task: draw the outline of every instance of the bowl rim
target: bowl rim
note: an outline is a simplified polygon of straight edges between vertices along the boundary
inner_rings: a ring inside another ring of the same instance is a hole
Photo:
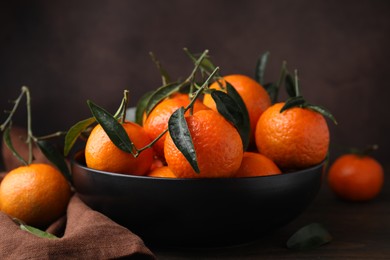
[[[118,173],[99,170],[87,167],[84,163],[79,162],[78,158],[84,154],[84,150],[80,150],[74,154],[71,158],[71,166],[76,165],[84,170],[89,171],[95,172],[106,176],[113,177],[131,179],[141,179],[158,180],[171,181],[169,182],[179,181],[183,182],[184,181],[201,181],[214,182],[218,180],[231,180],[266,179],[279,178],[287,176],[286,175],[290,176],[295,175],[304,174],[308,172],[315,171],[319,168],[324,167],[328,159],[327,157],[320,163],[307,168],[289,172],[283,172],[280,174],[261,176],[236,177],[207,178],[177,178],[161,177],[157,177],[141,175],[137,175]]]

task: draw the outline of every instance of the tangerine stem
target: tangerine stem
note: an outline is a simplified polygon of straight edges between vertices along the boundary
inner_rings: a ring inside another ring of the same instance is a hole
[[[28,145],[29,156],[28,159],[28,164],[31,164],[33,159],[33,153],[32,140],[34,137],[32,131],[32,127],[31,108],[31,98],[29,90],[26,86],[23,86],[22,89],[22,93],[23,91],[26,95],[26,99],[27,115],[27,138],[26,142]]]
[[[187,105],[185,109],[185,113],[189,108],[193,107],[193,105],[196,100],[202,92],[206,86],[208,86],[209,81],[211,80],[218,71],[219,69],[219,67],[216,67],[212,73],[209,76],[199,89],[196,91],[194,96],[191,100],[190,104]]]
[[[127,110],[128,102],[129,92],[128,90],[124,90],[124,95],[123,99],[124,101],[124,105],[122,109],[121,119],[122,125],[125,122]]]
[[[49,134],[44,136],[34,137],[34,141],[43,140],[49,139],[51,138],[58,137],[64,135],[65,135],[68,133],[63,131],[59,131],[51,134]]]
[[[128,90],[124,90],[124,95],[123,97],[120,105],[113,117],[117,119],[119,118],[121,123],[124,123],[124,121],[126,117],[126,111],[128,104],[128,96],[129,92]]]
[[[207,48],[195,62],[195,66],[188,78],[183,82],[189,82],[190,84],[190,95],[192,95],[194,85],[194,81],[195,75],[199,68],[201,64],[201,63],[208,53],[208,52]]]
[[[14,100],[14,105],[12,109],[9,113],[9,115],[2,125],[1,124],[0,129],[2,132],[6,128],[8,124],[10,124],[12,117],[16,111],[18,107],[21,100],[25,93],[24,92],[22,87],[22,90],[20,94],[16,100]]]

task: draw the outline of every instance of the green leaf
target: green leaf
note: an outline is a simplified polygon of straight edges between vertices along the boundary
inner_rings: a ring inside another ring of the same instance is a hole
[[[333,115],[325,108],[321,106],[308,104],[304,106],[307,108],[319,113],[324,116],[327,117],[336,125],[338,124],[337,121]]]
[[[8,148],[17,159],[25,165],[28,165],[27,161],[16,151],[13,145],[10,134],[11,126],[9,126],[4,130],[3,137],[4,142]]]
[[[139,99],[139,100],[136,107],[136,111],[135,122],[140,125],[142,126],[143,124],[143,116],[150,98],[154,92],[155,91],[150,91],[146,93]]]
[[[186,121],[184,115],[185,111],[183,107],[181,107],[172,114],[168,122],[168,129],[171,137],[178,150],[182,153],[196,173],[200,173],[199,167],[198,165],[196,153],[190,132]]]
[[[150,112],[151,112],[156,105],[164,99],[174,93],[179,91],[181,86],[182,85],[175,82],[163,86],[159,88],[152,94],[151,95],[146,106],[145,111],[148,116]]]
[[[218,111],[224,118],[230,122],[235,126],[241,121],[242,121],[242,116],[237,109],[237,105],[233,98],[231,97],[226,93],[222,91],[218,90],[213,90],[215,91],[212,91],[211,95],[216,105]]]
[[[279,90],[279,88],[277,84],[273,83],[265,83],[263,87],[265,88],[268,93],[268,94],[270,97],[271,103],[273,104],[277,101]]]
[[[211,74],[216,68],[216,67],[212,62],[209,57],[210,56],[206,56],[201,62],[200,64],[200,68],[209,74]],[[200,58],[200,55],[199,56]]]
[[[69,182],[72,182],[72,180],[70,172],[65,160],[60,151],[53,146],[50,142],[43,140],[38,140],[36,143],[42,152],[50,162],[52,162],[60,171]]]
[[[264,80],[265,71],[268,60],[270,54],[269,50],[261,55],[257,61],[256,65],[255,76],[256,81],[262,85],[264,85],[265,81]]]
[[[243,149],[246,150],[249,144],[250,138],[250,124],[249,115],[245,105],[241,97],[231,84],[227,81],[226,84],[227,94],[222,91],[213,91],[211,95],[216,104],[218,112],[222,115],[235,126],[239,133],[243,143]]]
[[[330,234],[321,224],[317,223],[312,223],[306,226],[305,226],[300,229],[289,238],[287,242],[287,248],[292,249],[300,250],[309,249],[315,248],[330,242],[332,240],[332,236]]]
[[[98,123],[100,124],[112,142],[120,149],[128,153],[133,153],[136,149],[130,139],[123,127],[111,114],[102,108],[93,103],[92,101],[88,100],[87,102],[93,115]]]
[[[90,117],[77,123],[70,128],[67,133],[65,137],[64,151],[64,155],[67,156],[74,145],[78,138],[81,134],[84,131],[92,124],[97,121],[94,117]]]
[[[290,98],[291,97],[296,97],[297,95],[296,90],[295,83],[294,79],[290,73],[287,73],[285,77],[285,85],[286,91]]]
[[[292,108],[297,107],[301,107],[305,105],[306,103],[305,99],[301,96],[296,96],[298,97],[292,97],[288,99],[280,111],[280,113],[284,112],[284,111],[289,109]]]
[[[28,232],[38,237],[43,238],[54,239],[58,239],[58,237],[54,235],[47,232],[46,232],[34,227],[20,223],[20,229]]]

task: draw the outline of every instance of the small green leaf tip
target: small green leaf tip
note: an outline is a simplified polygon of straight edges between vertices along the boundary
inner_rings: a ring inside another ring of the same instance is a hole
[[[316,248],[325,244],[331,242],[332,238],[331,234],[324,228],[324,226],[318,223],[312,223],[305,226],[300,229],[291,236],[288,240],[286,244],[287,248],[297,250],[304,250]]]

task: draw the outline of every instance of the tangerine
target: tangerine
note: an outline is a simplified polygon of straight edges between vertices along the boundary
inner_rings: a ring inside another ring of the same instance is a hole
[[[178,178],[209,178],[232,177],[241,165],[243,154],[243,145],[238,131],[221,115],[213,110],[201,110],[191,115],[185,117],[195,150],[200,173],[196,173],[180,151],[174,143],[169,133],[166,138],[164,148],[165,158],[169,167]]]
[[[257,122],[262,113],[271,105],[271,100],[266,90],[258,82],[251,78],[247,76],[239,74],[231,74],[233,75],[224,76],[222,79],[211,84],[209,88],[214,89],[221,90],[221,86],[225,87],[227,81],[231,84],[241,97],[247,109],[249,116],[251,133],[250,134],[250,140],[253,145],[255,141],[254,135]],[[209,93],[204,96],[203,102],[205,105],[216,111],[217,111],[216,105],[213,99]]]
[[[375,198],[380,192],[384,182],[384,171],[380,163],[372,157],[365,155],[364,156],[353,154],[345,154],[335,160],[331,166],[328,173],[328,183],[333,192],[338,196],[344,199],[354,201],[366,201]]]
[[[153,140],[157,138],[162,132],[166,130],[168,125],[168,121],[170,117],[178,108],[182,107],[186,107],[191,101],[188,94],[177,93],[171,97],[164,100],[155,106],[153,110],[149,114],[143,124],[143,126],[150,139]],[[165,133],[153,146],[157,156],[162,159],[164,158],[164,142],[166,137]],[[200,101],[196,100],[194,104],[194,112],[205,109],[209,109]],[[187,111],[188,116],[189,111]]]
[[[272,175],[281,174],[281,172],[277,165],[271,160],[265,156],[259,153],[251,152],[244,152],[243,158],[239,169],[235,175],[235,177],[246,177],[265,176]]]
[[[163,167],[159,167],[152,170],[147,176],[151,177],[155,177],[172,178],[176,178],[176,177],[172,171],[168,166],[161,166]]]
[[[98,124],[93,129],[88,138],[85,148],[85,157],[87,166],[94,169],[99,170],[124,174],[141,175],[145,175],[148,171],[153,163],[154,155],[153,149],[149,148],[141,152],[138,157],[135,157],[130,153],[125,152],[119,149],[110,139],[100,124]],[[131,122],[126,122],[122,125],[135,146],[138,148],[144,147],[150,143],[150,139],[142,127],[135,123]]]
[[[300,169],[309,167],[320,163],[326,158],[329,146],[329,130],[325,118],[320,114],[307,108],[295,107],[288,109],[280,113],[281,108],[286,104],[282,102],[273,105],[264,112],[258,121],[255,134],[258,151],[266,156],[276,163],[281,169]]]
[[[11,216],[21,220],[30,225],[38,227],[46,227],[64,214],[71,196],[71,189],[69,184],[63,175],[57,169],[50,165],[46,164],[31,164],[27,166],[21,166],[12,170],[5,176],[0,185],[0,209]]]

